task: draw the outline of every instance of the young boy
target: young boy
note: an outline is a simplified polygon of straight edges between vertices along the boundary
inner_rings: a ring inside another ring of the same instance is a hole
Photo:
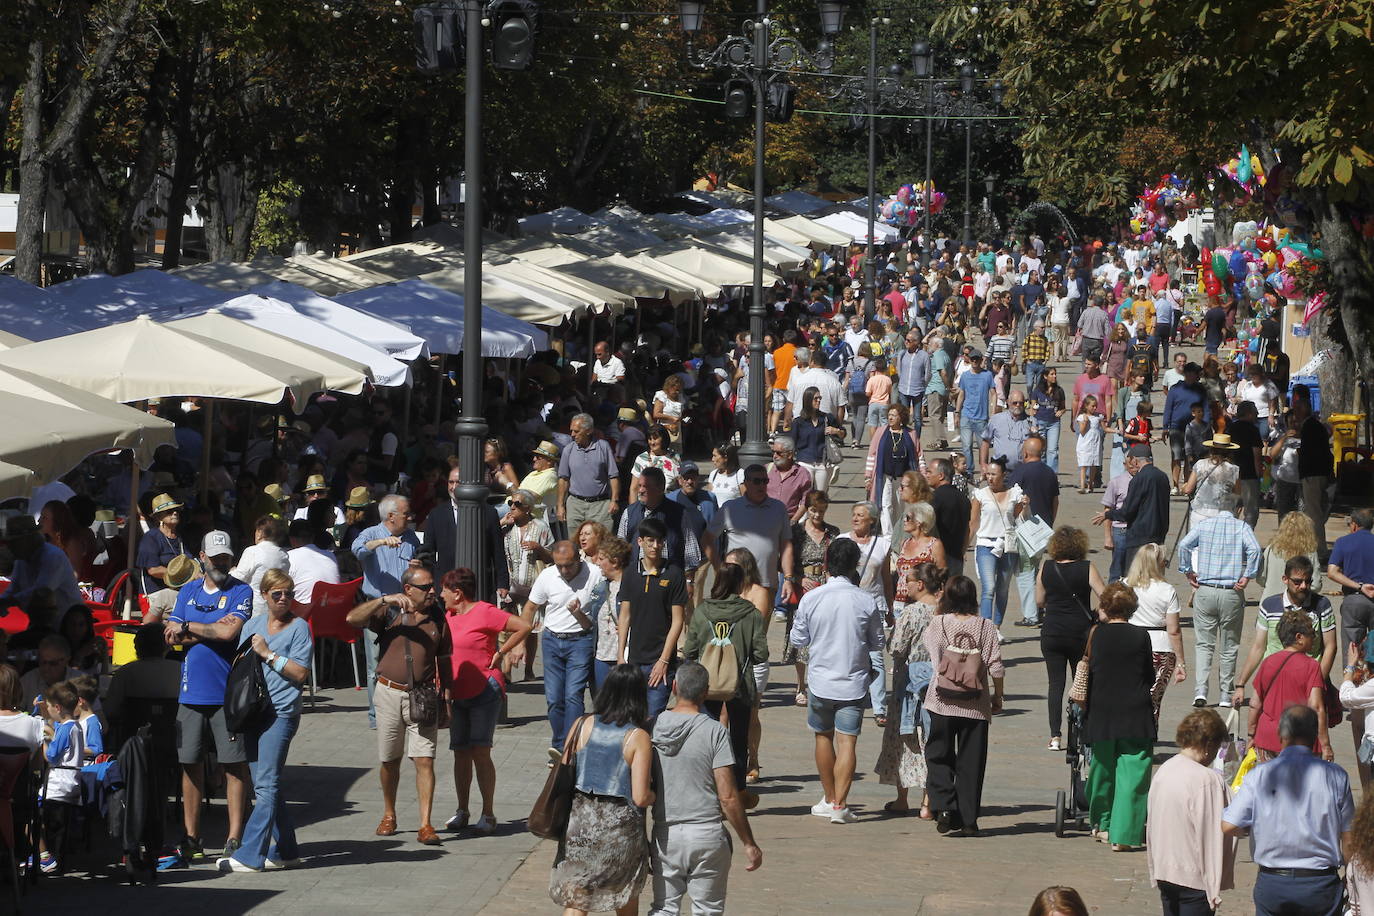
[[[99,717],[94,711],[93,707],[98,698],[98,680],[94,677],[87,675],[72,679],[70,683],[77,695],[78,700],[76,717],[81,727],[84,751],[84,761],[91,761],[105,752],[103,741],[103,728]]]
[[[1151,418],[1153,407],[1151,402],[1144,400],[1137,405],[1137,416],[1128,420],[1122,434],[1127,450],[1132,445],[1138,443],[1149,444],[1152,437],[1153,428]]]
[[[44,828],[39,842],[40,868],[45,873],[55,873],[59,867],[58,857],[64,850],[67,832],[73,814],[80,802],[81,792],[79,777],[83,755],[82,729],[76,718],[78,701],[77,693],[69,682],[60,682],[47,689],[45,698],[48,715],[52,723],[45,749],[49,770],[41,804]]]
[[[1203,421],[1204,408],[1203,404],[1194,404],[1191,409],[1191,419],[1185,429],[1185,451],[1186,465],[1182,472],[1185,478],[1191,471],[1192,466],[1208,452],[1204,442],[1211,438],[1212,431],[1209,425]]]

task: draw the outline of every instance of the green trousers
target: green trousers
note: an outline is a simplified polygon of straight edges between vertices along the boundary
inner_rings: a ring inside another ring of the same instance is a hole
[[[1089,819],[1094,830],[1107,830],[1110,843],[1131,846],[1142,846],[1145,841],[1145,830],[1154,742],[1148,739],[1113,739],[1091,743],[1093,757],[1088,782]]]

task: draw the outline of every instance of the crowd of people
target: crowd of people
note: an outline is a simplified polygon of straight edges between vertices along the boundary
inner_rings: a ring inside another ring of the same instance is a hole
[[[315,401],[297,421],[257,425],[228,410],[225,444],[206,455],[195,405],[165,405],[178,430],[178,448],[161,449],[138,508],[144,527],[131,573],[147,630],[182,658],[178,700],[186,862],[205,858],[199,823],[206,752],[212,745],[226,780],[229,818],[221,871],[292,867],[300,858],[281,779],[314,659],[304,620],[320,588],[361,579],[347,622],[361,633],[383,797],[377,836],[395,836],[402,757],[414,766],[422,845],[442,842],[433,813],[439,729],[448,729],[458,807],[441,827],[488,835],[499,825],[493,745],[511,683],[538,677],[546,700],[549,765],[575,763],[577,792],[549,891],[569,912],[632,911],[651,872],[655,912],[673,912],[686,892],[702,913],[722,911],[730,854],[725,822],[741,837],[750,869],[762,863],[746,819],[768,774],[759,708],[776,665],[794,666],[823,793],[810,813],[842,826],[860,819],[848,803],[865,716],[883,731],[874,773],[897,791],[887,813],[917,812],[943,835],[978,837],[990,728],[1005,702],[1002,628],[1015,582],[1021,627],[1036,630],[1048,677],[1047,748],[1065,751],[1065,692],[1092,760],[1087,796],[1093,833],[1119,851],[1147,846],[1167,913],[1210,913],[1229,877],[1231,837],[1252,829],[1267,894],[1282,895],[1342,860],[1338,843],[1356,815],[1342,771],[1318,767],[1335,756],[1335,723],[1349,714],[1368,783],[1366,716],[1374,691],[1360,682],[1364,637],[1374,622],[1374,511],[1351,511],[1349,535],[1326,544],[1334,456],[1308,386],[1289,386],[1276,323],[1262,301],[1258,352],[1227,346],[1241,315],[1229,300],[1199,310],[1180,280],[1189,263],[1174,250],[1030,239],[1016,245],[940,246],[927,261],[904,243],[878,265],[879,297],[863,301],[861,251],[823,273],[772,287],[764,341],[765,403],[749,403],[750,339],[738,306],[711,313],[701,343],[688,348],[678,328],[641,317],[639,332],[537,355],[517,374],[489,365],[480,399],[491,426],[479,475],[489,494],[480,533],[460,531],[451,403],[437,405],[440,422],[398,422],[390,399]],[[117,571],[123,547],[93,506],[129,480],[102,465],[69,477],[70,490],[7,522],[12,569],[0,606],[23,608],[31,625],[10,642],[38,662],[5,702],[50,721],[49,760],[82,754],[66,723],[81,716],[63,670],[108,667],[85,605],[93,584]],[[1300,816],[1259,796],[1267,779],[1296,778],[1334,812],[1314,851],[1295,856],[1262,837]],[[231,661],[245,649],[263,658],[274,714],[245,740],[228,729],[221,706]],[[1179,618],[1192,608],[1194,711],[1178,728],[1180,755],[1154,770],[1164,691],[1188,678]],[[1234,800],[1210,764],[1234,727],[1221,719],[1248,699],[1248,736],[1259,760]],[[1070,430],[1080,495],[1100,495],[1102,565],[1093,561],[1090,531],[1059,521]],[[772,461],[740,465],[739,444],[750,410],[764,411]],[[865,491],[842,523],[830,510],[840,471],[850,465]],[[484,570],[456,566],[458,539],[482,536],[489,551]],[[1238,665],[1250,586],[1264,590],[1246,658]],[[1254,531],[1266,502],[1276,509],[1278,532],[1262,545]],[[1320,574],[1345,592],[1339,611],[1321,592]],[[783,626],[783,657],[770,659],[768,629]],[[1165,579],[1172,564],[1192,586],[1187,598]],[[1197,803],[1210,821],[1159,812]],[[1336,655],[1351,663],[1339,688],[1330,677]],[[1154,444],[1168,445],[1170,470],[1155,466]],[[1201,365],[1182,351],[1204,337]]]

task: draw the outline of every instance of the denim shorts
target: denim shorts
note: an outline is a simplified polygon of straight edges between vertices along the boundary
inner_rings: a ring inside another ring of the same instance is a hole
[[[813,693],[809,695],[807,723],[814,733],[824,733],[837,731],[843,734],[855,736],[860,734],[865,709],[868,703],[868,696],[850,700],[831,700],[818,697]]]
[[[451,720],[450,725],[450,749],[464,749],[474,747],[492,747],[501,705],[502,691],[498,681],[488,676],[486,688],[476,697],[450,701]]]

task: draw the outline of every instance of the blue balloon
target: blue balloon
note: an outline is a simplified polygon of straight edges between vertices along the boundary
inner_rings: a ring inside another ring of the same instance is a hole
[[[1247,272],[1246,259],[1242,251],[1236,250],[1231,255],[1228,262],[1228,267],[1230,275],[1234,277],[1244,278]]]
[[[1282,277],[1280,271],[1275,270],[1265,277],[1266,282],[1276,290],[1282,287]]]

